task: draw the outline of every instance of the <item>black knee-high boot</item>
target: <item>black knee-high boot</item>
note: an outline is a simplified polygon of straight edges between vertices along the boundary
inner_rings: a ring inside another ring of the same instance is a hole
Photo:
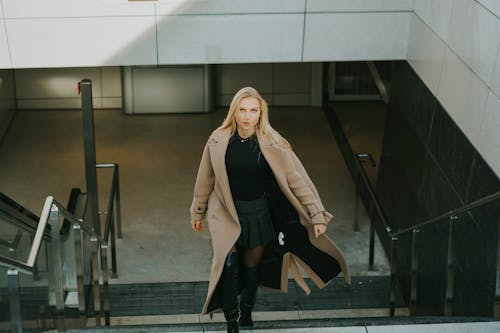
[[[239,322],[240,326],[253,326],[252,316],[251,315],[253,308],[255,304],[256,296],[258,285],[258,266],[250,268],[244,268],[244,288],[241,297],[239,305],[240,311],[241,312]]]
[[[227,257],[223,271],[223,288],[224,293],[223,300],[223,310],[227,323],[227,333],[239,333],[238,322],[239,313],[238,308],[238,257],[236,252],[230,252]]]

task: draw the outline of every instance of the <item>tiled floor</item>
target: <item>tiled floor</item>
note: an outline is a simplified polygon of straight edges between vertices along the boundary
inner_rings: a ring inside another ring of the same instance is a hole
[[[308,327],[294,327],[295,322],[270,322],[248,329],[241,328],[240,332],[269,333],[338,333],[497,333],[500,329],[500,322],[496,321],[462,322],[458,323],[453,322],[437,323],[416,323],[411,325],[405,324],[382,324],[379,322],[356,323],[350,326],[348,322],[342,322],[336,323],[333,321],[324,321],[313,323]],[[151,327],[147,332],[156,333],[167,332],[171,333],[178,332],[191,333],[206,332],[225,332],[224,324],[207,326],[201,325],[193,325],[190,327],[172,326],[168,327],[156,326]],[[68,330],[67,333],[81,333],[85,332],[92,333],[102,332],[113,333],[133,333],[146,332],[144,327],[136,327],[131,326],[118,329],[108,329],[104,330],[96,329],[91,329],[86,331],[76,330]]]
[[[211,254],[209,234],[205,231],[197,235],[190,230],[188,209],[191,201],[193,184],[202,148],[209,134],[223,120],[225,109],[209,114],[187,115],[157,115],[125,116],[118,110],[96,110],[95,116],[97,162],[116,162],[120,165],[122,198],[123,238],[117,243],[118,277],[110,283],[136,283],[190,281],[203,281],[208,279]],[[20,111],[17,115],[5,139],[0,146],[0,190],[34,212],[39,213],[45,197],[51,195],[61,202],[65,203],[72,187],[85,189],[81,115],[79,111]],[[282,108],[271,108],[271,122],[291,143],[315,182],[327,209],[335,213],[335,219],[328,229],[328,234],[344,251],[353,275],[383,275],[388,273],[387,259],[378,243],[376,249],[376,271],[371,272],[367,270],[369,225],[366,216],[362,211],[361,232],[353,233],[353,184],[321,109],[307,108]],[[109,182],[108,174],[102,170],[100,178],[100,206],[105,207]],[[356,119],[355,110],[349,109],[349,113]]]

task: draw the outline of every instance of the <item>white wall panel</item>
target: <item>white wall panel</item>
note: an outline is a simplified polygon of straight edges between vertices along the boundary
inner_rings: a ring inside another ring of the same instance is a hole
[[[81,108],[81,97],[78,93],[77,89],[77,85],[80,80],[86,78],[92,81],[94,108],[117,108],[121,107],[121,85],[119,68],[115,67],[108,68],[62,68],[40,69],[30,69],[16,70],[16,89],[19,109],[56,109]]]
[[[7,21],[7,30],[10,42],[13,66],[17,68],[38,67],[91,66],[105,66],[135,64],[156,64],[155,47],[155,17],[116,17],[112,18],[49,19],[34,19],[12,20]]]
[[[500,1],[496,0],[475,0],[478,2],[486,8],[497,16],[500,17]]]
[[[448,36],[448,44],[467,65],[488,85],[490,84],[500,41],[500,20],[473,0],[454,0]]]
[[[16,70],[16,94],[19,109],[81,108],[81,98],[78,94],[77,83],[85,78],[92,80],[92,94],[94,98],[94,107],[98,108],[102,107],[100,100],[101,94],[101,81],[99,68],[56,68],[52,69],[36,69]]]
[[[497,55],[495,69],[493,73],[491,85],[491,89],[493,90],[496,95],[500,97],[500,48]]]
[[[67,17],[84,17],[107,16],[127,16],[154,15],[154,4],[150,3],[132,3],[125,0],[51,0],[47,1],[33,0],[3,0],[5,14],[6,18],[44,18]]]
[[[158,26],[159,64],[221,63],[250,62],[300,61],[302,39],[303,15],[296,14],[278,15],[271,14],[269,15],[221,15],[163,16],[159,18]]]
[[[307,11],[312,12],[325,12],[348,11],[397,11],[406,10],[410,11],[413,10],[413,0],[307,0]]]
[[[158,3],[158,14],[162,15],[185,14],[229,14],[242,13],[246,14],[251,13],[289,13],[304,12],[305,0],[254,0],[252,1],[244,0],[161,0]]]
[[[480,136],[478,149],[483,157],[500,178],[500,103],[500,99],[491,92],[488,95],[487,105]]]
[[[68,98],[79,97],[77,87],[78,82],[84,79],[90,79],[92,82],[92,95],[95,97],[101,97],[101,81],[99,68],[54,68],[52,69],[23,69],[15,71],[16,79],[16,94],[18,99],[47,98]]]
[[[446,46],[442,40],[430,30],[426,24],[415,15],[413,15],[409,41],[407,59],[410,64],[434,95],[435,95],[436,97],[443,65],[444,57]]]
[[[452,8],[453,0],[441,0],[437,1],[433,0],[415,0],[414,8],[415,12],[426,24],[430,26],[432,30],[436,33],[444,40],[446,40],[448,34],[448,30]]]
[[[405,59],[406,57],[411,17],[410,13],[340,13],[336,14],[307,14],[304,47],[304,61],[345,60],[382,60]]]
[[[6,31],[5,29],[4,20],[0,19],[0,69],[3,68],[11,68],[12,66],[9,55],[9,49]]]
[[[443,72],[438,91],[438,98],[444,107],[476,148],[478,146],[481,124],[484,116],[489,88],[447,47],[445,58]]]

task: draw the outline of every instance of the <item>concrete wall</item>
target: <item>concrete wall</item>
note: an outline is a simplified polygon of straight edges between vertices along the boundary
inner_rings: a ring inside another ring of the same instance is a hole
[[[376,189],[380,203],[393,230],[400,230],[413,226],[491,194],[500,189],[500,179],[488,165],[441,104],[407,62],[396,62],[394,66],[393,87],[387,118]],[[495,300],[500,211],[497,204],[491,203],[460,214],[451,229],[448,218],[420,229],[417,242],[418,260],[418,270],[417,315],[443,315],[446,296],[449,231],[454,242],[453,259],[454,273],[452,277],[454,286],[453,315],[466,316],[492,316]],[[409,301],[411,268],[411,239],[410,234],[399,237],[398,270],[403,293]],[[382,225],[378,224],[379,234],[387,252],[390,253],[390,240]]]
[[[103,68],[61,68],[39,69],[23,69],[15,70],[16,76],[16,91],[17,105],[19,109],[68,109],[81,108],[81,98],[78,93],[77,85],[79,81],[86,78],[92,80],[92,90],[94,108],[120,108],[122,104],[121,96],[122,96],[121,88],[120,67],[105,67]]]
[[[145,3],[122,0],[3,0],[0,4],[0,68],[84,67],[131,65],[253,63],[352,60],[384,60],[405,58],[413,4],[413,0],[372,0],[368,1],[336,0],[253,0],[161,0]]]
[[[321,102],[322,63],[280,63],[274,64],[266,63],[264,64],[231,64],[214,66],[214,84],[215,102],[217,106],[224,106],[229,105],[231,98],[237,90],[244,86],[250,85],[256,87],[271,105],[310,106],[319,106]],[[15,69],[16,75],[17,102],[19,109],[72,109],[81,107],[81,100],[77,90],[77,83],[84,78],[92,79],[93,85],[93,99],[95,108],[122,108],[121,76],[119,67],[102,67],[98,68],[60,68],[38,69]]]
[[[0,143],[15,113],[16,105],[15,95],[14,78],[14,70],[0,70]]]
[[[492,0],[449,0],[443,1],[415,0],[415,12],[412,18],[407,60],[478,151],[499,176],[500,174],[500,28],[500,2]]]

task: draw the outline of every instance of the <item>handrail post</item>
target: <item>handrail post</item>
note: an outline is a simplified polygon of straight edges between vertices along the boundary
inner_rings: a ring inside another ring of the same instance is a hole
[[[415,317],[416,313],[417,297],[418,273],[418,239],[419,229],[414,229],[412,235],[412,241],[411,264],[411,283],[410,306],[410,315]]]
[[[80,225],[73,225],[74,238],[75,242],[75,253],[77,286],[78,292],[78,308],[79,312],[80,328],[86,328],[86,309],[84,273],[84,266],[83,253],[84,249],[83,244],[83,233]]]
[[[447,266],[447,276],[446,295],[444,312],[445,316],[452,316],[453,312],[453,303],[454,295],[453,291],[454,287],[454,269],[455,263],[454,258],[455,254],[454,253],[453,230],[453,224],[458,218],[457,214],[449,217],[448,247]]]
[[[58,207],[56,205],[52,205],[50,212],[51,237],[53,265],[52,266],[54,283],[56,328],[59,332],[64,330],[64,289],[63,282],[62,259],[60,234],[59,211]]]
[[[115,195],[116,203],[116,208],[117,228],[117,232],[118,238],[122,239],[122,233],[121,212],[121,207],[120,188],[119,165],[117,164],[115,165],[116,181],[116,191]]]
[[[108,261],[108,244],[101,244],[100,253],[101,251],[101,267],[102,271],[103,291],[103,306],[105,321],[105,326],[110,326],[110,305],[109,292]]]
[[[116,248],[116,244],[115,225],[115,219],[114,210],[111,210],[111,215],[112,213],[111,220],[110,230],[111,236],[111,258],[112,270],[111,277],[114,279],[118,278],[117,271]]]
[[[375,236],[375,229],[373,219],[373,203],[370,199],[370,216],[369,214],[370,222],[370,231],[369,252],[369,270],[372,271],[374,270],[374,256]]]
[[[10,300],[11,329],[13,333],[23,333],[22,325],[21,306],[20,301],[19,278],[19,274],[18,270],[8,269],[7,272]]]
[[[99,276],[99,272],[98,253],[100,246],[99,241],[96,237],[91,237],[92,249],[92,280],[94,300],[95,323],[96,327],[101,326],[101,306],[100,295]]]
[[[394,317],[395,313],[396,292],[397,282],[397,271],[398,249],[398,237],[393,235],[391,242],[391,265],[390,288],[390,295],[389,306],[390,310],[389,312],[389,316]]]
[[[360,230],[359,221],[359,200],[360,202],[358,186],[359,186],[359,181],[358,168],[355,168],[354,174],[355,182],[355,194],[354,223],[354,231],[357,232]],[[357,159],[354,163],[358,164]]]
[[[85,79],[79,82],[81,90],[81,101],[82,109],[84,149],[86,182],[87,189],[91,210],[91,216],[94,232],[101,236],[98,200],[98,191],[97,180],[96,161],[95,138],[94,120],[92,94],[92,84],[91,80]]]

